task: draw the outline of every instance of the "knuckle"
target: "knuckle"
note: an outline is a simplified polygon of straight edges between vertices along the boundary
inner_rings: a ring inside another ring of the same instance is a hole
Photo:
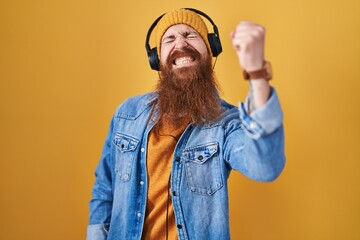
[[[262,36],[262,33],[259,31],[254,31],[253,33],[253,37],[256,38],[258,38]]]
[[[258,27],[259,31],[263,33],[264,31],[265,33],[265,27],[260,25]]]
[[[249,35],[247,39],[247,43],[251,43],[255,41],[257,37],[258,36],[253,35]]]
[[[259,31],[261,34],[261,36],[264,36],[266,32],[266,31],[265,27],[261,26],[260,25]]]

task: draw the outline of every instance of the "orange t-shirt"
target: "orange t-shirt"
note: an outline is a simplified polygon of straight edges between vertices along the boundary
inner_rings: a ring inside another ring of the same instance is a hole
[[[166,214],[168,201],[169,201],[168,216],[168,240],[178,239],[173,208],[169,191],[170,183],[169,181],[172,163],[173,154],[177,141],[186,127],[187,124],[175,129],[164,126],[160,127],[156,126],[150,132],[148,140],[147,155],[148,188],[146,211],[144,226],[142,237],[143,240],[157,240],[166,239]]]

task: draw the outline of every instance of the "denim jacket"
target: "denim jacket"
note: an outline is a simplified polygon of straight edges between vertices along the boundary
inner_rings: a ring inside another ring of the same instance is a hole
[[[276,92],[272,88],[270,98],[264,106],[251,114],[247,114],[247,102],[239,104],[239,109],[221,100],[221,104],[224,110],[222,117],[217,122],[201,125],[189,124],[176,145],[173,157],[171,173],[171,187],[172,199],[179,240],[219,240],[230,239],[228,204],[228,195],[227,180],[232,169],[239,171],[246,176],[257,181],[271,181],[278,177],[285,165],[284,146],[284,137],[282,121],[283,116]],[[96,177],[90,203],[90,218],[87,234],[87,240],[137,240],[141,238],[145,215],[147,196],[147,178],[146,159],[148,134],[156,122],[157,114],[151,114],[157,96],[154,92],[128,99],[118,107],[113,117],[103,150],[101,158],[95,173]]]

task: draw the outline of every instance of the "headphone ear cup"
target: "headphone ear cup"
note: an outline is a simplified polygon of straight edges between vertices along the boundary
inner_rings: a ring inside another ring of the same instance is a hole
[[[217,35],[213,33],[209,33],[208,35],[208,39],[212,53],[213,57],[217,57],[222,51],[222,47],[221,44],[220,39]]]
[[[153,70],[159,71],[160,69],[160,64],[158,55],[157,51],[157,47],[154,48],[153,47],[150,51],[146,52],[148,53],[148,58],[150,65]]]

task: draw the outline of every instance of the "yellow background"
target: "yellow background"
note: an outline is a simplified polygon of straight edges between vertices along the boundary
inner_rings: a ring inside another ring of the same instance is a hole
[[[359,0],[305,0],[299,1],[279,0],[183,1],[166,0],[142,1],[74,0],[42,1],[0,0],[0,239],[60,240],[85,239],[88,214],[88,203],[94,178],[93,173],[98,161],[111,116],[117,105],[127,97],[153,90],[158,74],[150,69],[144,47],[146,31],[155,18],[164,12],[178,7],[194,7],[202,10],[211,16],[219,28],[224,51],[219,57],[215,69],[222,88],[222,97],[234,104],[244,99],[248,85],[244,81],[229,39],[229,34],[240,20],[249,20],[261,23],[267,28],[266,56],[273,64],[275,78],[272,83],[278,91],[285,114],[286,145],[287,165],[281,177],[273,183],[258,183],[247,179],[237,172],[230,177],[230,215],[232,239],[252,240],[325,239],[360,239],[360,127],[360,4]]]

